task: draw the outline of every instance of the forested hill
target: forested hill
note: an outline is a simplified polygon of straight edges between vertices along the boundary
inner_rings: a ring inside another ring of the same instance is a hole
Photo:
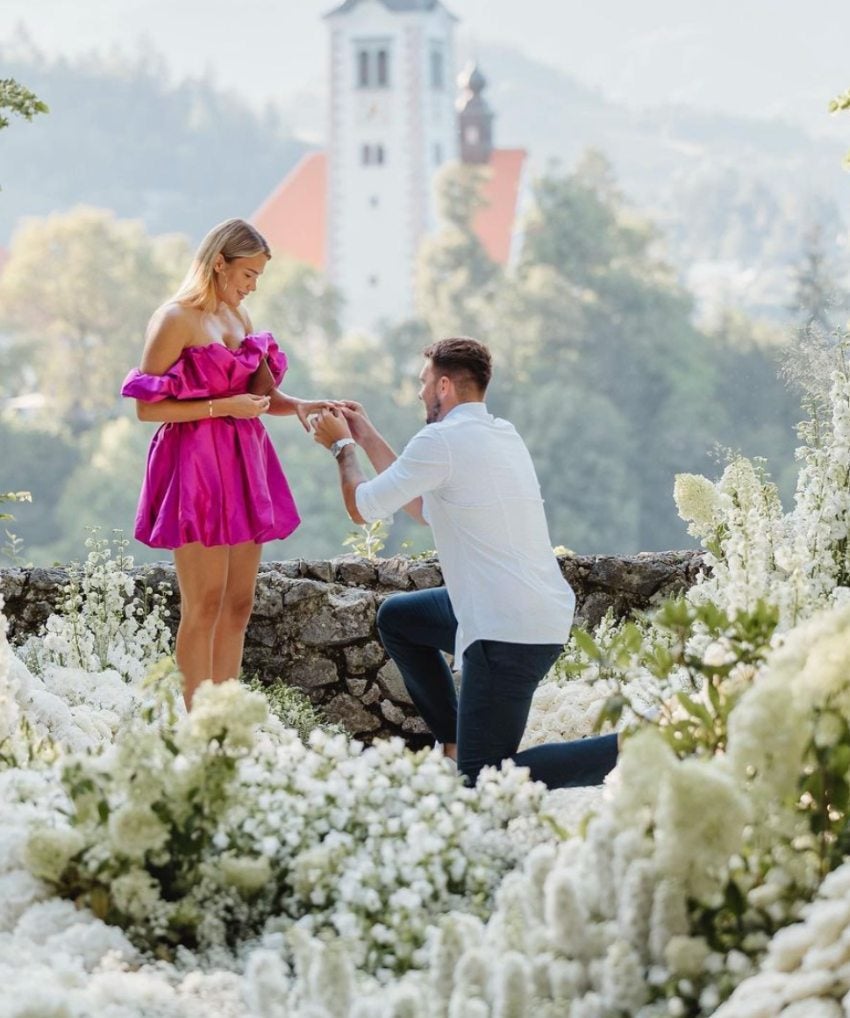
[[[183,232],[197,240],[212,223],[231,215],[249,215],[304,151],[305,146],[295,140],[274,109],[258,115],[243,99],[222,92],[205,80],[174,82],[160,59],[154,55],[109,57],[92,56],[73,63],[63,60],[51,62],[36,52],[14,54],[0,49],[1,76],[19,79],[50,105],[50,115],[30,124],[19,122],[3,133],[0,163],[0,246],[7,245],[16,221],[23,215],[41,215],[83,203],[112,209],[122,217],[142,218],[150,233]]]
[[[850,179],[841,162],[849,142],[828,114],[829,95],[824,95],[821,116],[815,110],[809,130],[778,119],[712,114],[672,104],[637,110],[612,101],[560,70],[540,64],[513,48],[482,46],[477,56],[490,83],[487,94],[496,114],[496,144],[527,147],[538,172],[553,158],[570,168],[589,146],[605,152],[627,197],[662,229],[670,258],[691,291],[712,305],[719,299],[771,318],[789,300],[787,267],[799,262],[808,234],[816,227],[841,276],[849,272],[846,248]]]

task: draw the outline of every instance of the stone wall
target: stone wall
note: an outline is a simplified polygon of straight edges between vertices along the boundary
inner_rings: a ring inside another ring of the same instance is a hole
[[[332,718],[366,741],[379,736],[400,735],[416,747],[429,741],[426,730],[411,703],[395,666],[389,662],[378,640],[375,625],[376,611],[383,599],[395,592],[441,586],[442,578],[438,560],[397,557],[374,561],[348,556],[326,561],[294,560],[261,565],[255,608],[247,634],[244,666],[247,674],[256,673],[268,682],[284,681],[300,688]],[[620,618],[649,605],[652,600],[679,593],[693,584],[703,565],[699,552],[664,552],[625,557],[605,556],[569,556],[558,559],[563,573],[577,594],[577,624],[592,629],[610,607]],[[68,573],[61,569],[0,569],[0,594],[4,600],[10,640],[15,644],[38,632],[59,600]],[[173,566],[164,563],[135,569],[136,586],[171,587],[170,604],[175,625],[179,612]]]

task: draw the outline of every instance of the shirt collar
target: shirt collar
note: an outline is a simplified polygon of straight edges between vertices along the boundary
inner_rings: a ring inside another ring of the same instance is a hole
[[[481,401],[475,401],[461,403],[454,407],[442,420],[444,421],[450,418],[467,417],[483,418],[489,416],[485,402]]]

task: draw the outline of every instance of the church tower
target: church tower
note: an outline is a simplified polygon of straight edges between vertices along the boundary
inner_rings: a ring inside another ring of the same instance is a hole
[[[437,225],[433,177],[442,163],[457,158],[453,40],[455,17],[437,0],[346,0],[326,16],[330,39],[330,113],[328,158],[327,272],[346,299],[343,321],[358,325],[377,323],[384,318],[399,320],[412,312],[415,261],[421,239]]]
[[[493,150],[493,113],[482,93],[487,83],[485,77],[475,63],[467,66],[457,80],[461,92],[457,102],[460,157],[462,163],[484,165],[489,163]]]

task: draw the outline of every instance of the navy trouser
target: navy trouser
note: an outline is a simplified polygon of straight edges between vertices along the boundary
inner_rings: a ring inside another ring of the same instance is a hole
[[[611,735],[537,746],[518,753],[535,689],[564,649],[560,644],[529,645],[490,640],[476,640],[463,653],[459,702],[450,668],[441,652],[453,652],[457,622],[445,587],[392,595],[381,606],[376,619],[381,640],[400,671],[411,698],[438,741],[457,744],[457,767],[472,785],[483,766],[497,765],[509,758],[530,770],[531,778],[554,788],[600,784],[617,761],[617,735]]]

